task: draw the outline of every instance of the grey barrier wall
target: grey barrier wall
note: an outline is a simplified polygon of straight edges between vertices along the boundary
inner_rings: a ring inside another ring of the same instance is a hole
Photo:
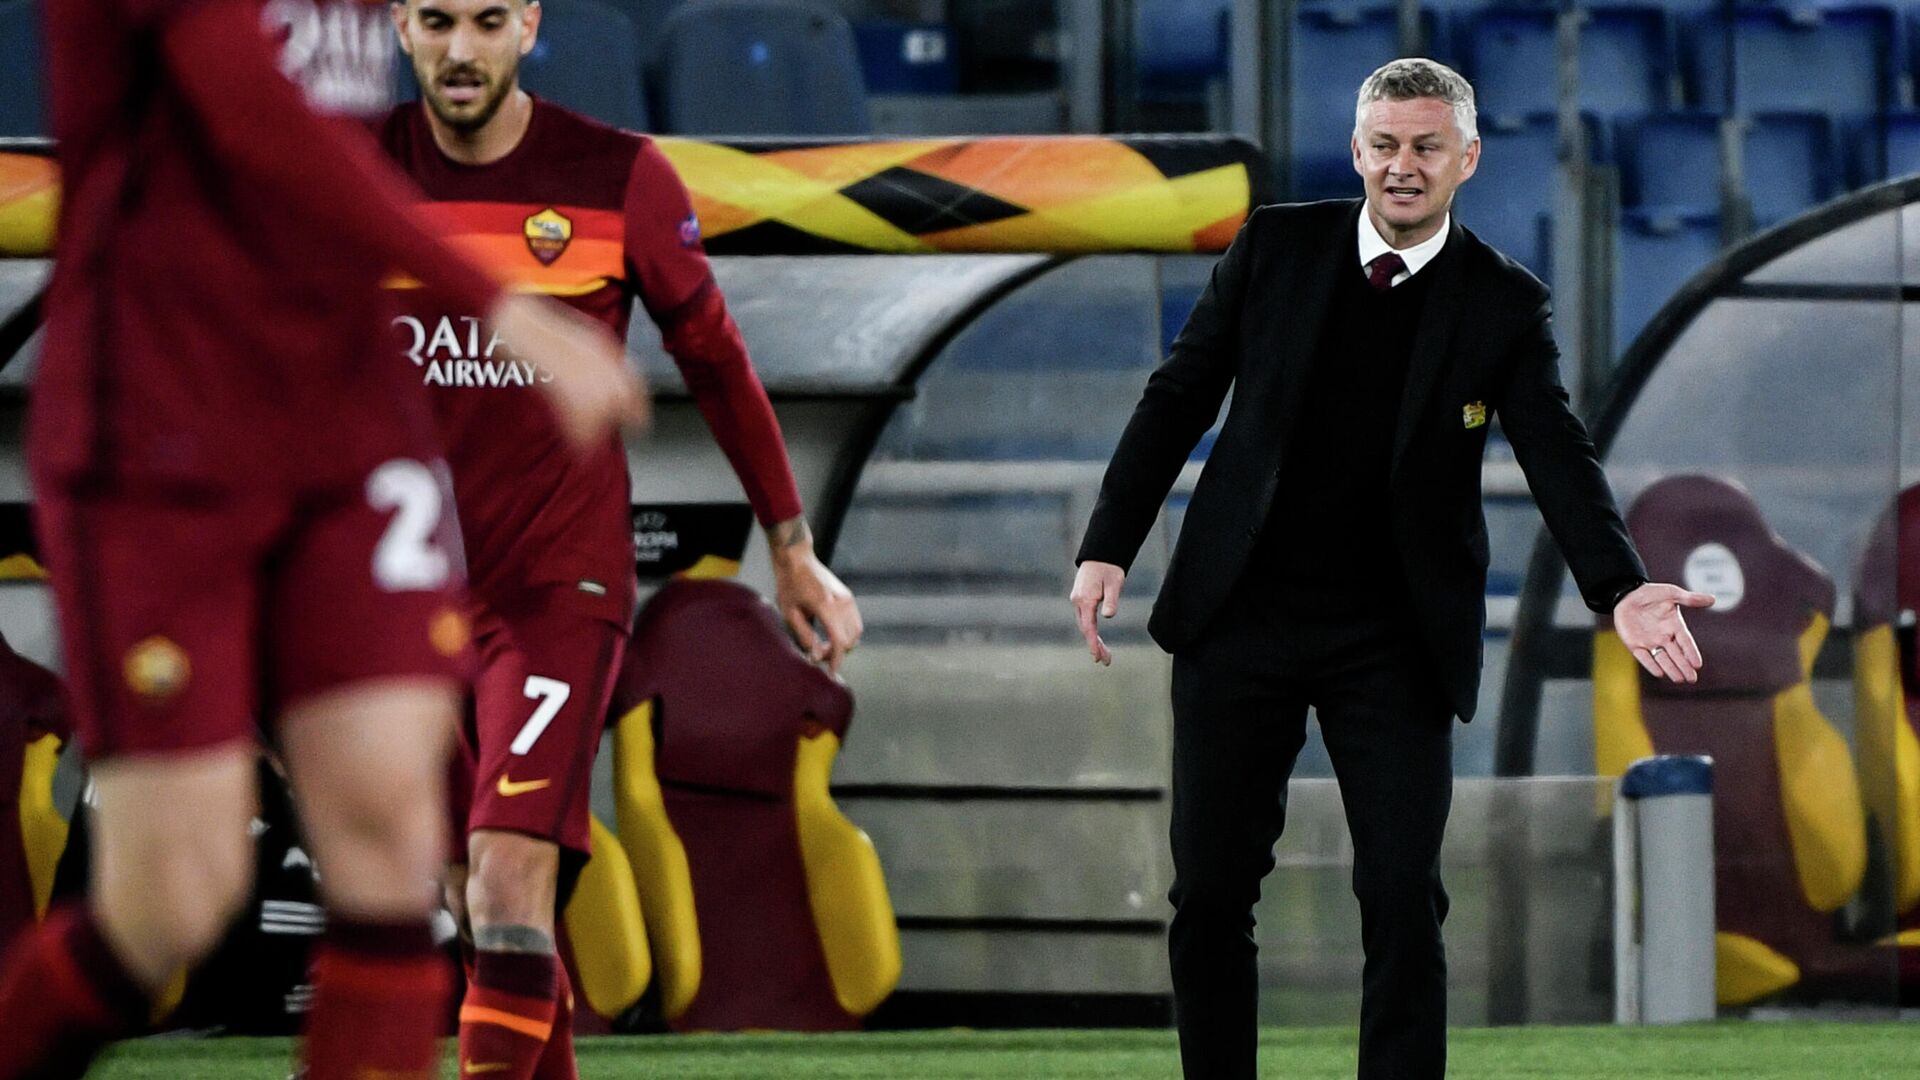
[[[1457,781],[1442,859],[1442,875],[1452,903],[1446,926],[1449,973],[1448,1023],[1473,1026],[1497,1023],[1607,1023],[1612,1017],[1613,982],[1611,880],[1610,783],[1586,777],[1481,778]],[[1332,779],[1295,779],[1289,793],[1287,830],[1276,850],[1278,866],[1267,881],[1256,913],[1261,950],[1262,1021],[1279,1024],[1353,1024],[1358,1016],[1361,957],[1359,914],[1351,892],[1352,851],[1336,785]]]

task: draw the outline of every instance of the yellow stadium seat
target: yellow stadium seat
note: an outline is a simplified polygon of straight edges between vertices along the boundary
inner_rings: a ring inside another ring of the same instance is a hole
[[[619,720],[614,739],[614,768],[617,810],[618,842],[632,871],[660,986],[663,1015],[670,1023],[684,1014],[701,986],[701,958],[699,930],[685,848],[669,822],[654,764],[651,702],[636,706]]]
[[[57,864],[66,845],[69,828],[66,820],[55,807],[53,797],[53,780],[62,744],[54,735],[45,735],[26,748],[19,807],[23,844],[32,885],[36,915],[43,917],[49,904]]]
[[[617,838],[596,816],[590,820],[592,854],[564,911],[565,923],[580,981],[578,989],[591,1009],[606,1019],[613,1019],[637,1002],[647,987],[652,974],[652,962],[633,870]]]
[[[880,862],[870,838],[841,813],[828,794],[832,765],[840,744],[838,737],[825,731],[801,740],[796,768],[795,803],[808,890],[838,1002],[850,1015],[864,1016],[880,1004],[896,987],[902,970],[898,930]]]
[[[1863,764],[1863,794],[1879,840],[1885,848],[1892,908],[1900,920],[1896,940],[1903,949],[1920,948],[1920,679],[1915,676],[1910,613],[1920,606],[1920,562],[1913,553],[1920,549],[1920,484],[1905,489],[1878,521],[1861,556],[1854,587],[1854,683],[1857,753]],[[1903,961],[1903,969],[1920,967]]]

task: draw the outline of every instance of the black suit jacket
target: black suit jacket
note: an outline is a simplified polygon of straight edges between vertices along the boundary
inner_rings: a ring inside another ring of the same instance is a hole
[[[1552,333],[1549,289],[1525,270],[1454,221],[1442,254],[1421,273],[1436,273],[1416,333],[1391,457],[1391,522],[1421,630],[1458,716],[1470,720],[1478,700],[1488,548],[1481,496],[1482,460],[1488,425],[1469,423],[1476,408],[1499,416],[1539,507],[1590,608],[1608,612],[1617,590],[1646,579],[1585,429],[1569,408]],[[1263,528],[1313,528],[1315,523],[1270,516],[1291,430],[1304,409],[1315,407],[1305,392],[1337,272],[1358,272],[1357,231],[1361,200],[1261,207],[1253,213],[1221,261],[1164,363],[1153,373],[1113,455],[1078,557],[1130,567],[1176,477],[1232,387],[1233,404],[1198,482],[1149,625],[1155,641],[1176,654],[1192,644],[1224,606]]]

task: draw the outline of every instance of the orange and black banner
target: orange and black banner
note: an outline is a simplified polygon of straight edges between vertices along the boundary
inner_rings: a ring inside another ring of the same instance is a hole
[[[59,197],[59,178],[50,143],[43,140],[0,139],[0,257],[39,257],[51,252]]]
[[[658,141],[691,193],[711,254],[1209,252],[1223,251],[1251,209],[1272,196],[1263,157],[1245,140],[1213,136],[1071,137],[1067,136],[918,139],[897,141],[736,142],[717,143],[665,138]]]
[[[658,142],[690,190],[708,251],[714,255],[977,253],[1216,252],[1224,250],[1251,209],[1272,197],[1270,177],[1258,149],[1242,139],[1214,136],[1032,136],[861,141],[702,141],[663,137]],[[0,257],[40,256],[50,251],[59,180],[44,141],[0,140]]]

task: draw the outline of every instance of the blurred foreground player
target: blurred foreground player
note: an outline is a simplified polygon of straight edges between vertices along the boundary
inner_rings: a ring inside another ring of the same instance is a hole
[[[380,276],[397,267],[480,310],[555,377],[546,385],[576,441],[594,441],[645,404],[606,331],[556,306],[510,296],[419,228],[401,182],[363,133],[315,115],[277,63],[252,0],[67,0],[45,7],[54,118],[65,190],[28,446],[42,542],[58,605],[75,716],[97,795],[91,901],[56,913],[15,947],[0,974],[0,1078],[79,1076],[104,1043],[142,1030],[155,992],[214,945],[249,890],[257,715],[273,715],[323,882],[329,929],[315,954],[316,987],[305,1053],[310,1080],[399,1080],[436,1075],[435,1030],[448,983],[427,928],[445,843],[441,793],[468,634],[455,595],[462,572],[425,399],[393,370]]]
[[[532,393],[543,374],[496,352],[495,342],[515,343],[458,298],[406,289],[399,327],[407,374],[430,387],[452,469],[473,590],[483,609],[475,630],[483,662],[467,744],[472,764],[466,876],[455,870],[449,903],[466,915],[475,957],[460,1027],[462,1067],[508,1080],[573,1076],[569,990],[555,953],[555,918],[588,855],[590,769],[635,605],[629,475],[623,446],[611,437],[578,459],[561,452],[558,433]],[[491,269],[523,289],[554,294],[624,337],[636,297],[646,306],[768,534],[780,611],[809,653],[836,669],[861,632],[852,595],[815,556],[775,415],[709,269],[687,194],[668,162],[648,138],[610,128],[528,95],[518,84],[519,61],[535,44],[542,9],[522,0],[411,0],[392,7],[397,29],[422,89],[422,101],[396,110],[384,129],[384,145],[425,192],[441,227],[485,255]]]

